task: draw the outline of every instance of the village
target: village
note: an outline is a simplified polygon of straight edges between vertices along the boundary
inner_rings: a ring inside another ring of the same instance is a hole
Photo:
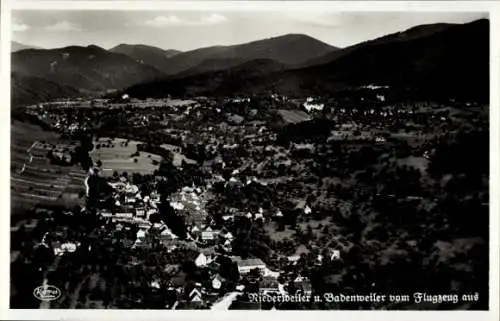
[[[35,241],[20,244],[45,253],[37,275],[51,284],[67,290],[61,299],[50,303],[51,308],[84,308],[101,307],[177,309],[292,309],[312,308],[311,295],[325,293],[337,287],[356,284],[368,293],[374,289],[390,287],[352,262],[365,252],[379,235],[392,240],[396,235],[383,224],[395,224],[369,210],[367,204],[427,204],[430,212],[439,195],[433,192],[431,185],[422,183],[429,174],[430,163],[435,151],[433,137],[463,129],[469,116],[448,105],[434,103],[388,104],[380,93],[368,105],[372,108],[349,108],[349,104],[322,97],[290,98],[273,94],[265,97],[239,97],[220,100],[201,97],[190,100],[132,100],[125,95],[117,100],[66,101],[28,106],[26,113],[69,142],[62,148],[55,144],[36,143],[45,147],[36,157],[41,165],[44,153],[61,168],[84,167],[85,177],[80,173],[82,192],[72,208],[38,206],[36,218],[14,230],[22,240],[30,235]],[[371,260],[386,265],[398,251],[408,251],[420,233],[407,234],[408,246],[398,240],[399,250],[392,252],[382,250],[380,256]],[[112,273],[104,266],[120,266],[121,272]],[[306,297],[294,303],[284,300],[295,296]],[[375,223],[367,222],[360,213],[372,218]],[[390,159],[382,167],[379,159]],[[373,179],[385,183],[372,185]]]

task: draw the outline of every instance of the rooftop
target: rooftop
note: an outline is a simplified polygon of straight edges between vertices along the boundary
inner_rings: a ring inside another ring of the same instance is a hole
[[[265,265],[265,264],[261,259],[257,258],[249,258],[251,259],[246,259],[236,260],[236,264],[237,263],[239,267],[247,267],[252,266]]]

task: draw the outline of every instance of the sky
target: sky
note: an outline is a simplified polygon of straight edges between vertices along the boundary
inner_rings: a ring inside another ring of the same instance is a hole
[[[292,33],[306,34],[336,47],[345,47],[391,33],[405,30],[417,25],[441,22],[448,23],[464,23],[488,17],[488,13],[470,12],[364,12],[276,11],[223,11],[219,12],[199,11],[152,11],[42,10],[14,10],[12,14],[12,39],[21,43],[44,48],[56,48],[72,45],[88,45],[93,44],[108,49],[122,43],[151,45],[166,49],[173,49],[185,51],[215,45],[232,45]]]

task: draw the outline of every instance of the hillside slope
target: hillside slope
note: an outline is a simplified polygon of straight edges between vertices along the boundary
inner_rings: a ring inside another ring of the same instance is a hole
[[[11,102],[12,108],[19,106],[41,102],[49,101],[58,98],[66,98],[77,97],[83,95],[78,90],[72,87],[58,84],[44,79],[43,78],[22,76],[14,73],[11,76]]]
[[[489,20],[484,19],[465,24],[450,26],[423,36],[404,40],[397,38],[389,39],[379,42],[367,43],[328,63],[294,71],[292,76],[299,77],[303,80],[302,85],[313,90],[330,91],[335,89],[336,84],[340,83],[352,86],[358,86],[371,84],[389,86],[396,88],[410,88],[436,96],[445,96],[487,100],[489,95]],[[273,79],[278,86],[280,82]]]
[[[393,43],[414,40],[434,34],[445,30],[455,25],[456,24],[440,23],[435,24],[419,25],[403,31],[394,33],[384,36],[352,45],[341,50],[330,52],[320,57],[309,60],[302,64],[302,67],[306,67],[316,65],[320,65],[328,63],[357,49],[367,46],[378,45],[386,43]]]
[[[175,76],[167,79],[131,87],[127,89],[127,93],[131,96],[140,98],[155,97],[164,97],[166,93],[177,96],[205,94],[223,96],[241,92],[247,92],[256,90],[260,86],[259,81],[271,74],[285,70],[290,66],[268,59],[256,59],[251,61],[245,62],[229,68],[198,74],[183,76]]]

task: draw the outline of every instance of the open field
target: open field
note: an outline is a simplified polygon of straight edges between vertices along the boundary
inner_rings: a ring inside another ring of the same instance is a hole
[[[279,113],[285,122],[290,123],[297,123],[310,120],[311,118],[306,112],[299,110],[290,110],[282,109],[278,110]]]
[[[138,141],[129,141],[125,139],[117,138],[98,138],[100,139],[93,144],[95,145],[94,149],[90,154],[92,158],[96,163],[99,159],[102,163],[102,176],[112,176],[115,170],[119,173],[125,172],[129,173],[152,174],[158,167],[158,165],[154,165],[153,161],[161,162],[161,156],[145,152],[139,152],[139,156],[131,156],[137,152],[137,145],[143,143]]]

